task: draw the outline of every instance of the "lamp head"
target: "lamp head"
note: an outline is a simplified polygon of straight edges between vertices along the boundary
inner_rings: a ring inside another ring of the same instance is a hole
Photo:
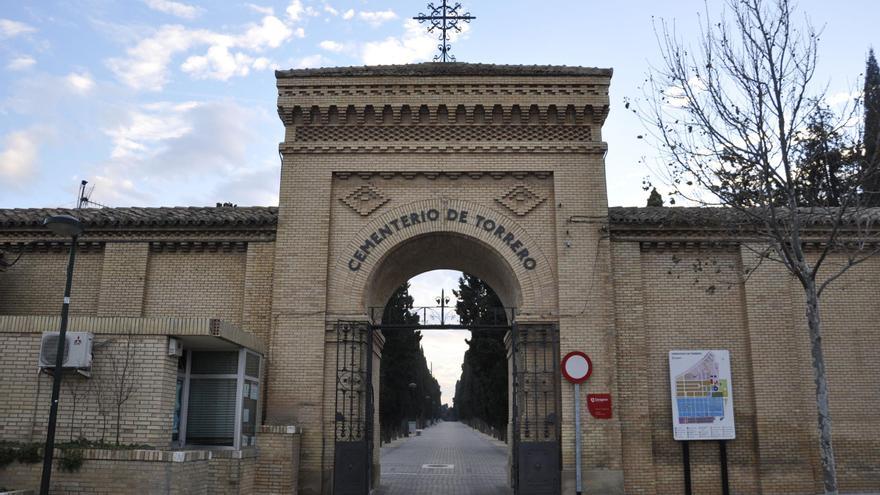
[[[75,237],[80,235],[84,229],[82,223],[75,217],[68,215],[53,215],[45,218],[43,222],[44,226],[57,235],[68,237]]]

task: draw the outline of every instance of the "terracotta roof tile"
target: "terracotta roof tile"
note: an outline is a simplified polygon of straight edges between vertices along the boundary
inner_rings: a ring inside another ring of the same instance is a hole
[[[46,216],[65,214],[75,216],[84,222],[87,228],[153,228],[182,227],[251,227],[274,226],[277,220],[277,207],[162,207],[156,208],[127,207],[123,208],[104,208],[98,209],[88,208],[80,210],[66,209],[0,209],[0,229],[22,229],[40,228],[43,220]]]

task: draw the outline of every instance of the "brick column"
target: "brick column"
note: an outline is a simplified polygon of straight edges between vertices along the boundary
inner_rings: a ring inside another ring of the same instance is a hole
[[[587,154],[554,158],[560,162],[554,175],[555,200],[557,204],[555,229],[558,266],[560,345],[560,357],[573,350],[582,350],[592,358],[594,372],[585,387],[581,387],[582,399],[588,393],[610,393],[617,396],[616,341],[614,334],[613,294],[611,287],[610,243],[603,229],[607,224],[607,200],[605,195],[604,164],[602,155]],[[599,420],[582,413],[582,462],[583,488],[586,493],[623,494],[623,475],[621,461],[620,423],[618,418]],[[575,441],[572,385],[562,383],[561,393],[563,494],[575,494]]]
[[[327,164],[313,163],[299,155],[285,155],[282,169],[278,224],[275,247],[274,280],[272,307],[272,331],[270,348],[266,423],[271,425],[294,424],[302,428],[300,467],[300,494],[315,495],[323,493],[333,469],[321,461],[324,448],[324,351],[327,272],[328,234],[330,215],[331,176]]]
[[[639,242],[612,242],[612,255],[614,276],[615,322],[617,341],[617,362],[620,384],[614,410],[620,419],[622,435],[622,457],[625,492],[629,494],[656,494],[653,448],[653,438],[651,424],[649,383],[655,380],[648,373],[649,356],[646,342],[641,251]]]

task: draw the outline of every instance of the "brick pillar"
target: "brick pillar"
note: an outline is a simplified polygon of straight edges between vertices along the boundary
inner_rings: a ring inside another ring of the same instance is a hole
[[[274,283],[272,305],[272,332],[270,342],[266,424],[274,425],[295,424],[303,430],[301,441],[300,492],[306,495],[319,495],[327,488],[332,468],[323,462],[325,421],[323,406],[325,398],[324,381],[324,351],[327,280],[328,230],[330,219],[331,176],[328,170],[319,163],[310,163],[300,155],[285,155],[282,167],[278,225],[275,246]]]
[[[610,393],[617,396],[617,352],[614,334],[613,293],[611,286],[610,244],[604,229],[607,225],[607,199],[605,195],[603,155],[585,154],[560,157],[554,173],[554,194],[557,205],[555,231],[558,266],[560,357],[573,350],[585,351],[591,358],[595,369],[586,386],[581,386],[582,400],[587,393]],[[582,413],[582,462],[583,490],[588,493],[623,494],[623,475],[621,461],[620,423],[618,418],[599,420]],[[575,494],[575,460],[574,407],[572,385],[562,383],[561,393],[563,494]]]
[[[648,374],[649,358],[646,341],[640,242],[613,242],[612,255],[614,275],[615,313],[618,358],[617,362],[620,384],[615,412],[620,417],[622,437],[622,459],[624,471],[624,485],[626,494],[656,494],[650,405],[648,384],[656,380]]]

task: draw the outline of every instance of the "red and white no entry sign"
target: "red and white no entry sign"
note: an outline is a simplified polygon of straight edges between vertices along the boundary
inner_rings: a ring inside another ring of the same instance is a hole
[[[592,373],[592,364],[590,358],[584,353],[580,351],[572,351],[563,358],[561,364],[561,371],[566,380],[572,383],[578,384],[586,381]]]

